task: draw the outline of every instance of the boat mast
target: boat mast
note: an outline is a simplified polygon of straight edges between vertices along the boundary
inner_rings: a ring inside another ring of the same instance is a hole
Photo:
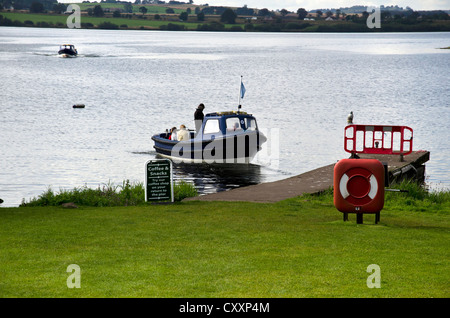
[[[240,84],[238,105],[238,112],[240,111],[241,107],[241,98],[243,98],[245,93],[245,88],[242,82],[242,80],[243,76],[241,74],[240,79]]]

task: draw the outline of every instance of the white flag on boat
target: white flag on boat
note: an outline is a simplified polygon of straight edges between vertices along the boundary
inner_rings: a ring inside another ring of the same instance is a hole
[[[244,97],[246,90],[244,85],[241,80],[241,84],[240,93],[241,98],[245,98]]]

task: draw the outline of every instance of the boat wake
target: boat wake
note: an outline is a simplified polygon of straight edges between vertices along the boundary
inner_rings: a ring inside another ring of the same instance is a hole
[[[103,58],[118,57],[113,55],[108,55],[90,54],[79,54],[75,57],[80,58]],[[30,52],[30,54],[40,56],[54,57],[61,58],[72,57],[70,56],[65,56],[61,54],[55,53],[44,53],[34,52]]]
[[[107,55],[91,54],[81,54],[78,56],[89,58],[93,58],[108,57],[115,57],[111,55]]]
[[[33,55],[44,56],[54,57],[58,57],[60,56],[56,53],[43,53],[35,52],[31,52],[29,53]]]

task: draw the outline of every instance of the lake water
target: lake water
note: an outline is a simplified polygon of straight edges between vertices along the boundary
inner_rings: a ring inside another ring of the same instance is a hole
[[[414,129],[414,149],[431,151],[431,159],[426,165],[426,180],[433,188],[450,188],[450,84],[450,50],[439,49],[450,45],[450,33],[328,34],[178,32],[56,29],[0,27],[0,147],[0,197],[5,201],[1,206],[18,206],[22,200],[37,196],[50,187],[55,190],[84,186],[95,187],[107,183],[120,184],[127,179],[134,182],[144,182],[146,161],[155,158],[151,136],[168,128],[185,124],[190,128],[194,127],[193,114],[199,102],[206,105],[205,113],[226,110],[237,110],[240,75],[246,88],[241,110],[254,114],[269,140],[264,149],[250,165],[236,168],[202,165],[176,165],[175,178],[193,182],[202,194],[245,185],[282,179],[350,157],[343,149],[343,133],[348,112],[353,111],[355,124],[404,125]],[[81,56],[72,59],[58,58],[59,44],[73,43]],[[86,104],[85,109],[73,109],[72,104]]]

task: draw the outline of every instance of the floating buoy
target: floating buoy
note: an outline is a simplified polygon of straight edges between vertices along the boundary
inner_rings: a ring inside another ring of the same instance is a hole
[[[85,108],[85,105],[83,104],[77,104],[73,105],[73,108]]]

